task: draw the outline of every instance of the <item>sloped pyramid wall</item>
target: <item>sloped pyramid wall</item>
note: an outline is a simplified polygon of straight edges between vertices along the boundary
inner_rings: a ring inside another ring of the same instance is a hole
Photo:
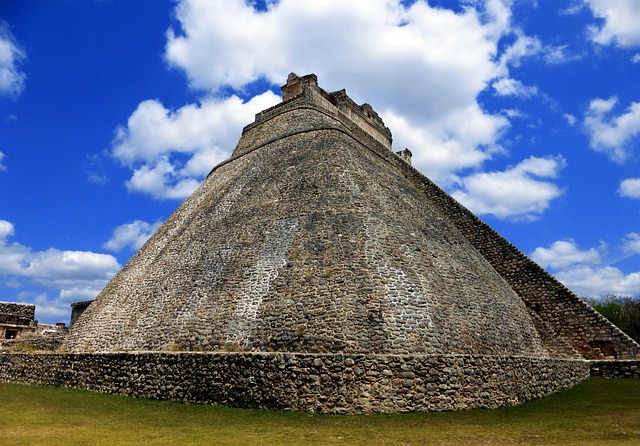
[[[61,352],[48,354],[0,354],[0,381],[76,387],[134,396],[258,408],[355,413],[464,409],[516,404],[573,386],[589,376],[589,365],[583,358],[636,358],[639,346],[632,341],[408,163],[409,152],[398,156],[391,149],[391,133],[369,105],[357,105],[342,91],[328,93],[318,87],[315,75],[299,77],[292,74],[283,88],[283,103],[257,114],[255,122],[247,126],[231,158],[215,167],[203,185],[186,200],[103,290],[72,327]]]
[[[400,353],[492,353],[543,355],[543,346],[520,299],[449,222],[415,192],[409,183],[391,166],[340,131],[315,129],[336,124],[318,111],[304,110],[304,115],[291,112],[274,119],[313,119],[312,130],[271,143],[218,168],[194,195],[165,224],[102,293],[79,320],[70,339],[97,350],[135,350],[190,349],[219,350],[232,345],[251,350],[261,350]]]
[[[523,300],[462,233],[442,208],[426,197],[391,151],[390,132],[369,106],[356,106],[343,91],[329,94],[317,87],[315,76],[293,77],[284,88],[285,102],[258,115],[255,123],[246,128],[232,158],[216,168],[202,186],[181,206],[109,284],[74,326],[65,346],[71,350],[114,351],[228,350],[350,353],[519,355],[538,357],[580,357],[564,337],[556,337],[546,322],[527,308]]]

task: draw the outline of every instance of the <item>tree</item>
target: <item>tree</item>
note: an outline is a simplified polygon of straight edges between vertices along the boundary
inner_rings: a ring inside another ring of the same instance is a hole
[[[585,299],[597,311],[637,342],[640,342],[640,297],[631,298],[633,297],[614,295],[607,295],[598,300],[589,298]]]

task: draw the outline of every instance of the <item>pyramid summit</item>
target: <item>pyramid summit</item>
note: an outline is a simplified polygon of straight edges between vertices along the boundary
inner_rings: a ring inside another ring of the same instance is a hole
[[[86,387],[105,390],[105,384],[91,381],[96,373],[106,380],[104,369],[115,377],[106,391],[189,401],[214,402],[251,407],[356,413],[361,412],[454,409],[512,404],[570,387],[589,376],[589,360],[635,360],[639,346],[506,240],[410,165],[410,151],[393,152],[391,132],[369,104],[357,105],[343,90],[329,93],[318,86],[316,75],[290,75],[282,89],[284,102],[257,114],[254,122],[246,126],[231,157],[214,168],[199,189],[177,209],[77,319],[63,345],[70,353],[57,358],[56,367],[72,368]]]

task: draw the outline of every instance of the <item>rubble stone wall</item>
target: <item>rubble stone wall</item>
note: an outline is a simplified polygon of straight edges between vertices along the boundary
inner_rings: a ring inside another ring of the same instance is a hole
[[[590,361],[590,374],[595,377],[612,378],[629,378],[640,379],[640,361],[636,360],[599,360],[597,361]]]
[[[29,304],[25,304],[5,302],[0,302],[0,315],[11,315],[16,317],[20,319],[26,320],[33,321],[35,317],[35,305]]]
[[[462,233],[524,301],[529,309],[539,316],[543,323],[557,335],[565,340],[586,359],[634,359],[640,357],[640,346],[517,248],[431,181],[395,154],[379,150],[380,155],[396,166],[407,178],[419,188]]]
[[[541,338],[523,302],[466,239],[400,173],[332,117],[317,108],[293,108],[246,133],[254,146],[239,144],[240,156],[216,169],[206,182],[181,206],[107,286],[70,331],[65,345],[73,351],[228,350],[233,345],[244,351],[328,352],[406,354],[473,354],[547,357],[555,354]],[[273,140],[273,128],[295,133]]]
[[[569,388],[589,377],[588,361],[499,356],[465,355],[370,355],[267,353],[144,353],[84,353],[30,354],[12,353],[0,354],[0,382],[7,382],[77,388],[136,397],[199,403],[218,403],[233,407],[353,414],[358,413],[456,410],[485,407],[489,408],[517,404]]]

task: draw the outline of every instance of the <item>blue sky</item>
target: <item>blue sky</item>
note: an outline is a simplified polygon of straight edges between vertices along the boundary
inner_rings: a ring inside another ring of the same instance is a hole
[[[280,101],[279,90],[289,72],[318,74],[320,86],[329,91],[345,88],[354,101],[371,103],[393,133],[395,150],[411,149],[417,167],[581,296],[640,295],[640,26],[640,0],[488,0],[484,1],[314,0],[246,1],[3,0],[0,4],[0,300],[36,303],[40,322],[68,321],[72,302],[91,299],[216,165],[230,155],[245,124],[252,122],[255,113]]]

